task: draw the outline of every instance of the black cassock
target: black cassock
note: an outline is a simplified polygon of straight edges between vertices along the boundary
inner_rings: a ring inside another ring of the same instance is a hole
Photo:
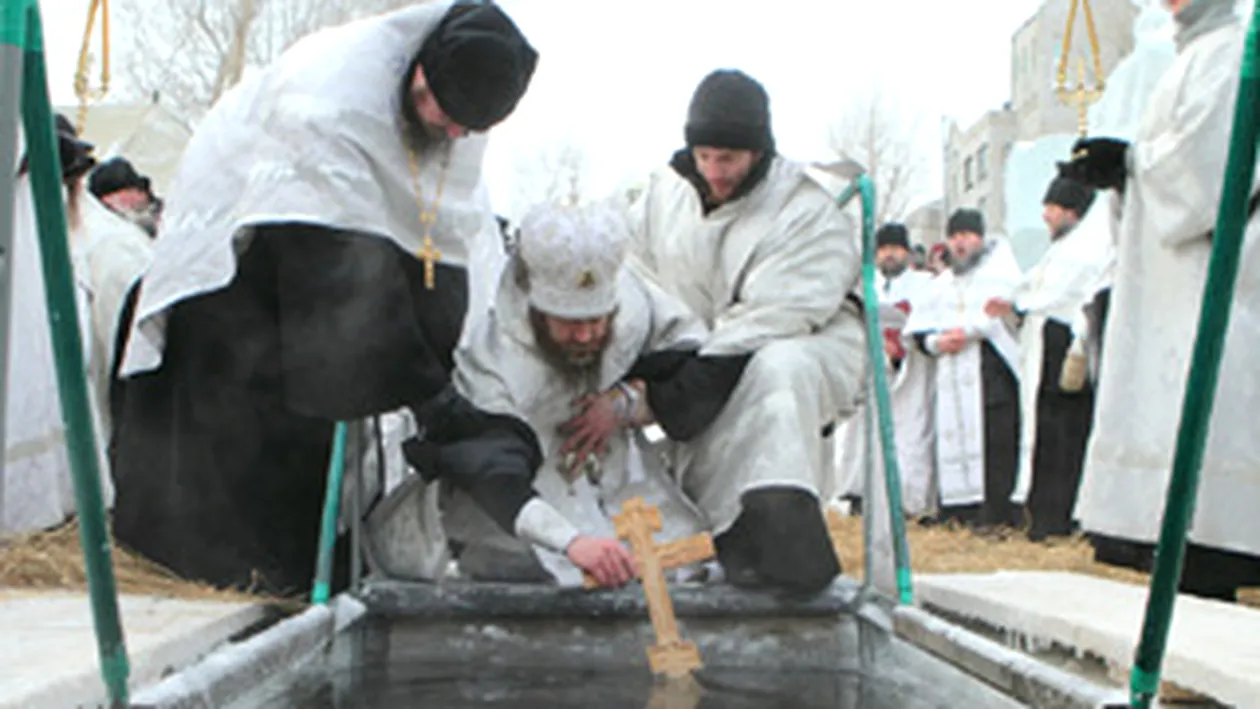
[[[1054,535],[1068,535],[1073,531],[1072,515],[1082,474],[1088,440],[1092,425],[1094,402],[1094,388],[1088,381],[1080,392],[1064,392],[1059,385],[1061,370],[1072,340],[1071,329],[1059,322],[1047,321],[1043,327],[1043,362],[1036,404],[1036,440],[1033,455],[1033,480],[1027,502],[1032,521],[1029,536],[1035,540]]]
[[[113,526],[117,541],[186,577],[224,586],[254,586],[280,594],[308,589],[312,579],[334,423],[422,404],[446,387],[467,306],[467,275],[464,268],[437,263],[434,290],[425,288],[423,263],[388,239],[308,225],[279,224],[258,227],[227,288],[181,301],[170,309],[161,367],[115,383],[110,397],[116,426],[109,453],[117,490]]]

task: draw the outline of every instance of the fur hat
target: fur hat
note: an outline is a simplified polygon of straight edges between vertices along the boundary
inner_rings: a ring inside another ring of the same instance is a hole
[[[1082,183],[1067,177],[1058,176],[1051,182],[1043,199],[1043,204],[1054,204],[1075,212],[1078,216],[1083,216],[1089,209],[1095,199],[1095,190]]]
[[[628,235],[624,221],[607,206],[595,206],[571,208],[548,204],[533,207],[520,222],[517,250],[526,274],[526,288],[530,305],[536,310],[555,317],[574,319],[596,318],[610,314],[617,308],[617,280],[626,254]]]
[[[886,246],[899,246],[906,249],[910,248],[908,229],[902,224],[893,222],[883,224],[876,233],[876,248]]]
[[[538,54],[503,10],[494,4],[460,1],[450,9],[433,32],[423,42],[416,60],[423,69],[429,87],[442,110],[453,120],[470,130],[483,131],[509,117],[526,91],[536,66]]]
[[[962,232],[970,232],[975,233],[983,237],[985,233],[985,221],[982,213],[976,209],[960,208],[949,217],[946,231],[947,237]]]

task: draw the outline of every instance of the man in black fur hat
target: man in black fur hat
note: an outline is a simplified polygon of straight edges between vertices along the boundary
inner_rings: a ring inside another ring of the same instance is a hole
[[[467,258],[481,239],[501,240],[481,175],[486,132],[512,114],[532,78],[538,55],[505,12],[494,4],[440,1],[415,6],[312,34],[224,96],[201,122],[172,185],[154,263],[140,286],[115,405],[119,410],[112,466],[118,489],[114,529],[120,542],[188,577],[223,585],[257,584],[273,592],[293,592],[310,584],[334,424],[410,407],[418,410],[448,383],[453,353],[478,274]]]
[[[1073,340],[1072,326],[1107,270],[1111,255],[1107,221],[1092,220],[1085,229],[1080,224],[1096,198],[1093,188],[1067,177],[1057,176],[1049,185],[1043,201],[1043,218],[1050,232],[1051,246],[1026,277],[1014,300],[994,299],[986,311],[1001,317],[1015,312],[1021,323],[1022,366],[1020,371],[1022,422],[1020,470],[1013,501],[1027,504],[1031,519],[1029,537],[1035,540],[1072,533],[1072,509],[1075,503],[1093,415],[1093,387],[1088,381],[1064,388],[1062,375]]]
[[[984,312],[992,298],[1010,299],[1023,278],[1008,241],[996,235],[987,235],[983,213],[963,207],[952,214],[947,223],[950,267],[934,280],[932,292],[925,294],[908,319],[905,330],[920,350],[936,359],[936,468],[942,518],[954,518],[981,527],[1008,526],[1020,522],[1015,506],[1010,502],[1019,458],[1019,348],[1009,321]]]
[[[121,156],[108,159],[96,167],[89,176],[87,189],[112,211],[140,227],[151,237],[156,235],[163,202],[153,193],[150,179],[140,174],[131,162]]]
[[[837,208],[821,179],[805,166],[776,154],[767,93],[760,83],[738,70],[718,70],[705,77],[694,92],[684,131],[686,146],[655,174],[630,210],[638,258],[674,296],[688,304],[713,329],[696,358],[678,376],[691,388],[694,420],[669,432],[680,443],[675,461],[685,491],[705,515],[714,533],[719,560],[732,583],[810,593],[824,589],[840,571],[825,525],[823,505],[834,498],[837,486],[824,443],[836,424],[853,413],[866,362],[859,306],[849,294],[859,286],[860,258],[854,222]],[[653,410],[661,409],[648,391]],[[701,425],[719,411],[707,429]]]

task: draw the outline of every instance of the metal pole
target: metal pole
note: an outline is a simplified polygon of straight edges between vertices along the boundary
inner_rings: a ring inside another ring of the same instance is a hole
[[[1130,679],[1131,706],[1147,709],[1156,696],[1183,563],[1186,538],[1195,507],[1202,464],[1238,270],[1260,132],[1260,6],[1256,4],[1246,37],[1224,184],[1213,239],[1199,321],[1182,407],[1177,442],[1141,637]]]
[[[350,586],[352,593],[357,594],[361,589],[362,563],[362,492],[364,468],[363,464],[366,438],[365,433],[367,421],[356,421],[352,431],[353,445],[349,446],[352,456],[351,507],[350,534],[351,539],[350,562]]]
[[[879,322],[879,301],[876,288],[875,255],[875,187],[868,175],[863,174],[856,178],[862,205],[862,248],[863,300],[865,304],[868,347],[874,381],[874,405],[880,433],[881,450],[884,458],[885,480],[894,550],[899,601],[903,605],[913,605],[913,599],[909,554],[901,491],[901,480],[895,438],[887,373],[883,365],[882,333]]]
[[[61,174],[44,60],[42,28],[38,7],[33,0],[24,0],[28,30],[23,78],[22,113],[27,140],[32,189],[39,230],[41,259],[60,399],[79,520],[81,542],[103,677],[113,707],[124,707],[127,703],[129,665],[120,621],[101,484],[101,478],[86,379],[86,373],[69,251],[66,217],[63,206]],[[20,0],[8,0],[8,6]]]
[[[347,424],[343,421],[337,421],[334,427],[333,445],[328,468],[327,483],[317,554],[316,572],[311,594],[312,605],[324,605],[329,601],[334,562],[334,553],[337,536],[337,524],[340,512],[340,505],[344,475],[347,432]]]
[[[21,93],[25,38],[25,23],[24,2],[5,2],[0,17],[0,442],[5,443],[0,448],[0,529],[4,529],[5,491],[5,462],[7,447],[7,397],[9,338],[11,315],[12,269],[12,255],[15,227],[15,207],[17,183],[14,167],[17,163],[18,126],[21,114]]]

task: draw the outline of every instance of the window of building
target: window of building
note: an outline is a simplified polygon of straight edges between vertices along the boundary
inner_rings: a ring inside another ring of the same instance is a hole
[[[968,157],[964,162],[964,190],[969,191],[973,186],[973,157]]]
[[[982,181],[986,180],[988,176],[988,148],[987,144],[982,144],[977,151],[976,158],[977,180]]]

